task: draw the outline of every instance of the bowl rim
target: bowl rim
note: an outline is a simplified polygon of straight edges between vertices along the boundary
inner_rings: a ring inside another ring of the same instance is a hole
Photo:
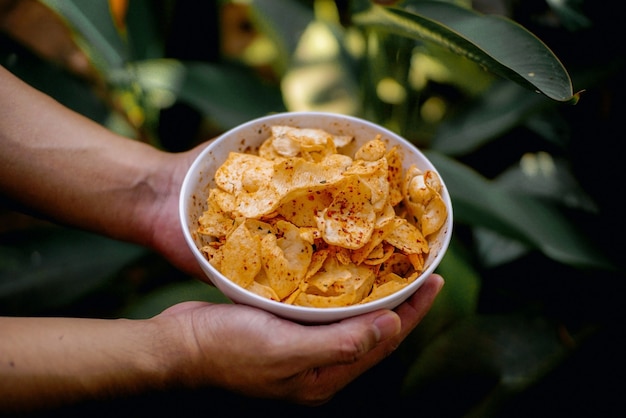
[[[250,120],[226,131],[209,142],[188,168],[180,189],[179,202],[179,218],[185,240],[191,251],[207,277],[228,299],[236,303],[251,305],[283,317],[308,322],[324,322],[337,320],[398,305],[410,297],[436,269],[444,257],[450,243],[453,229],[453,219],[452,204],[447,186],[434,164],[425,156],[419,148],[398,134],[376,123],[354,116],[337,113],[320,111],[295,111],[275,113]],[[448,210],[448,216],[443,226],[446,230],[441,239],[441,244],[437,255],[415,280],[400,290],[384,297],[366,303],[347,306],[321,308],[287,304],[269,299],[244,289],[218,271],[203,255],[193,239],[188,220],[189,202],[193,194],[192,186],[197,183],[198,171],[211,151],[220,146],[225,139],[256,125],[263,124],[271,125],[272,121],[305,117],[318,117],[334,119],[366,126],[379,132],[387,137],[391,137],[405,148],[410,149],[431,166],[427,169],[433,169],[439,176],[442,186],[442,196]],[[224,288],[242,295],[241,300],[235,301]],[[214,275],[223,279],[219,281],[212,278],[207,269]]]

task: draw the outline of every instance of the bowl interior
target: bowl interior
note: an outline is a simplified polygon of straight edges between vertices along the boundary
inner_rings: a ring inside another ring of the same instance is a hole
[[[255,152],[263,141],[269,137],[272,125],[287,125],[302,128],[319,128],[338,135],[348,134],[355,136],[355,141],[344,151],[348,155],[354,155],[356,149],[379,134],[391,146],[398,144],[403,148],[403,162],[405,170],[413,163],[423,170],[428,169],[437,171],[430,161],[412,144],[390,131],[370,122],[356,118],[337,114],[314,112],[296,112],[276,114],[251,121],[232,129],[211,142],[190,167],[181,189],[180,212],[182,226],[188,243],[197,260],[211,282],[233,301],[258,307],[289,319],[304,322],[325,323],[383,308],[392,309],[408,298],[436,268],[448,247],[452,232],[452,208],[449,195],[443,179],[442,197],[448,208],[448,217],[444,225],[430,242],[431,249],[425,261],[425,269],[421,276],[400,291],[386,297],[365,304],[334,308],[313,308],[290,305],[270,300],[247,291],[226,278],[209,263],[199,249],[207,243],[207,238],[197,233],[198,219],[206,209],[206,201],[209,189],[214,187],[213,175],[219,166],[227,159],[229,152]]]

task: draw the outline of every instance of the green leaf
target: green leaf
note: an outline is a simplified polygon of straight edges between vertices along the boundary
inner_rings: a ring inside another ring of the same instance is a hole
[[[545,152],[532,153],[528,152],[522,157],[519,164],[510,167],[493,180],[499,188],[518,194],[524,194],[541,198],[555,203],[561,206],[598,214],[599,209],[593,200],[582,187],[571,170],[571,164],[562,158],[557,158]]]
[[[570,77],[559,60],[543,42],[516,22],[499,16],[483,15],[468,9],[444,2],[428,1],[407,2],[403,7],[384,7],[373,5],[368,9],[355,15],[354,22],[361,26],[375,28],[418,40],[433,42],[476,62],[488,70],[532,90],[535,90],[554,100],[574,103],[578,97],[573,95]]]
[[[521,125],[530,114],[540,112],[552,103],[544,97],[533,93],[515,84],[504,82],[496,82],[489,89],[466,105],[458,112],[443,120],[438,127],[431,141],[431,148],[446,154],[455,156],[469,153],[492,141],[517,126]]]
[[[511,262],[520,258],[529,253],[530,247],[517,240],[511,239],[498,233],[494,230],[480,227],[473,228],[473,236],[477,253],[480,259],[481,265],[486,267],[491,268]]]
[[[425,153],[437,168],[445,182],[451,196],[454,209],[455,222],[492,229],[503,235],[540,250],[547,256],[560,262],[573,266],[612,269],[612,265],[576,227],[564,217],[562,212],[556,206],[540,198],[510,192],[489,181],[468,167],[441,154],[429,151]]]
[[[56,12],[78,36],[77,40],[86,53],[92,58],[93,62],[100,71],[105,72],[110,68],[118,68],[124,65],[129,59],[128,47],[118,31],[112,18],[108,1],[102,0],[81,1],[77,0],[42,0],[42,2]]]
[[[109,281],[124,267],[147,251],[142,247],[113,240],[89,233],[71,229],[51,227],[20,231],[15,234],[6,234],[0,237],[0,305],[2,314],[36,314],[46,310],[65,306],[96,290]]]

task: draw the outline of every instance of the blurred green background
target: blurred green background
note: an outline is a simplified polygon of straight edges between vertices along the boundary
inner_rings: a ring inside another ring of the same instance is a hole
[[[626,59],[618,3],[569,0],[398,1],[386,8],[364,0],[264,0],[232,1],[114,0],[70,1],[0,0],[0,63],[33,86],[118,133],[172,152],[183,151],[244,121],[273,112],[292,110],[326,110],[363,117],[398,132],[424,151],[441,172],[452,197],[456,225],[451,246],[439,269],[447,284],[424,322],[392,355],[322,407],[309,408],[246,398],[215,390],[154,394],[74,406],[60,411],[67,415],[138,416],[171,413],[204,416],[218,412],[225,416],[260,415],[340,416],[413,414],[424,417],[620,416],[624,359],[622,299],[625,267],[621,241],[624,230],[622,150]],[[183,274],[146,249],[59,226],[15,211],[10,202],[0,200],[0,315],[62,315],[146,318],[177,302],[194,299],[227,302],[217,290]]]

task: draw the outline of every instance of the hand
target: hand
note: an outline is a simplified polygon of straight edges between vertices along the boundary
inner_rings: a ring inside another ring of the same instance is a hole
[[[182,362],[175,367],[175,373],[171,378],[176,381],[184,381],[192,387],[207,385],[218,386],[251,396],[286,400],[305,405],[318,405],[328,401],[341,389],[394,351],[427,313],[444,282],[440,276],[432,274],[414,295],[393,312],[385,310],[359,316],[328,325],[302,325],[281,319],[269,313],[248,306],[186,302],[172,307],[153,319],[158,322],[168,322],[183,335],[174,339],[184,343],[183,353],[176,354]]]
[[[208,280],[196,261],[185,240],[183,235],[179,218],[179,195],[185,175],[192,163],[209,142],[205,142],[188,151],[179,153],[162,153],[159,164],[161,173],[166,174],[162,178],[162,184],[152,201],[147,201],[144,210],[138,212],[151,222],[148,228],[152,234],[144,243],[163,256],[174,266],[182,271],[205,281]]]

